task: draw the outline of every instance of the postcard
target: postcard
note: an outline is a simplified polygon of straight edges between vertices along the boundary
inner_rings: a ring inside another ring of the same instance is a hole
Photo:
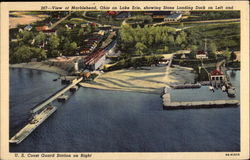
[[[1,2],[1,140],[1,159],[6,160],[20,159],[24,160],[49,159],[53,160],[62,159],[68,160],[85,159],[216,159],[249,159],[249,6],[248,1],[132,1],[95,2],[88,1],[84,2]]]

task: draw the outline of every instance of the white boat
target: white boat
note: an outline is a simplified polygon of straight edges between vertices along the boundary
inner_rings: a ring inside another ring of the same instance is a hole
[[[209,86],[209,90],[214,90],[214,87],[213,86]]]
[[[222,86],[222,91],[225,92],[226,91],[226,87],[224,86]]]

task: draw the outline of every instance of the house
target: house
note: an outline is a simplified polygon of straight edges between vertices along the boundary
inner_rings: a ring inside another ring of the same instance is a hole
[[[29,31],[33,28],[33,27],[29,25],[25,27],[24,30]]]
[[[216,69],[211,72],[210,73],[210,80],[212,85],[217,87],[223,83],[225,79],[225,77],[224,73],[217,69]]]
[[[120,13],[119,11],[108,11],[107,10],[106,15],[112,15],[110,16],[115,15],[116,15]]]
[[[207,53],[203,50],[199,51],[196,53],[196,58],[199,59],[207,59],[208,58]]]
[[[174,14],[179,13],[183,15],[181,16],[187,16],[191,15],[191,12],[189,11],[171,11],[171,14]]]
[[[165,21],[171,22],[175,22],[181,19],[182,15],[183,14],[177,13],[175,14],[173,14],[165,16],[164,21],[167,22]]]
[[[47,30],[43,30],[42,32],[47,35],[57,35],[57,33],[55,29],[49,29]]]
[[[121,12],[115,16],[115,18],[120,19],[129,18],[131,16],[130,12],[124,11],[122,12]]]
[[[36,29],[38,32],[48,30],[50,28],[47,26],[39,26],[37,27],[36,28]]]

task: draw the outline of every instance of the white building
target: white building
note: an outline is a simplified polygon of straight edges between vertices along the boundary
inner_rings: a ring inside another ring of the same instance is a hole
[[[174,14],[173,14],[166,16],[165,15],[164,21],[174,22],[180,20],[182,16],[182,14],[178,13]]]
[[[214,70],[210,73],[210,79],[212,86],[216,86],[217,87],[223,83],[225,79],[225,77],[224,73],[216,69]]]

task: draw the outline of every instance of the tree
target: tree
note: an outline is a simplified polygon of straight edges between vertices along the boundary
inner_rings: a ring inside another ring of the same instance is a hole
[[[230,60],[234,61],[237,57],[237,56],[233,50],[230,55]]]
[[[230,53],[228,48],[226,48],[226,49],[223,53],[223,55],[226,59],[227,60],[231,59],[230,58]]]
[[[31,48],[32,56],[33,58],[37,58],[39,60],[45,60],[47,58],[47,54],[44,49],[38,48],[33,48],[35,47]]]
[[[208,57],[211,58],[216,58],[216,55],[217,47],[215,43],[211,42],[209,45],[208,50]]]
[[[30,45],[32,40],[33,40],[34,36],[32,32],[26,31],[22,31],[24,32],[20,32],[18,39],[19,41],[21,38],[21,41],[28,45]]]
[[[11,63],[17,63],[28,62],[30,61],[32,56],[32,51],[31,53],[30,47],[26,46],[27,45],[23,45],[19,47],[18,48],[12,55],[11,53]]]
[[[58,49],[60,43],[60,39],[56,36],[55,35],[51,35],[49,39],[49,43],[48,41],[49,46],[48,47],[49,57],[56,57],[60,55]]]
[[[184,24],[182,23],[180,23],[179,28],[183,30],[184,26]]]
[[[147,48],[143,43],[139,42],[137,42],[135,46],[136,50],[136,54],[142,56],[143,56],[144,53]]]
[[[43,32],[39,32],[35,37],[34,39],[35,41],[35,45],[41,45],[45,40],[46,36]]]
[[[76,49],[77,49],[77,45],[76,42],[71,42],[73,43],[66,42],[65,47],[65,55],[66,55],[70,56],[75,55]]]
[[[192,45],[191,47],[190,58],[194,59],[195,57],[196,59],[196,55],[198,48],[196,45]]]
[[[49,45],[51,49],[57,49],[59,45],[60,40],[57,36],[53,35],[51,35],[51,37],[49,39]]]
[[[176,38],[176,41],[175,41],[177,45],[180,45],[182,43],[182,39],[180,35],[179,34]]]

